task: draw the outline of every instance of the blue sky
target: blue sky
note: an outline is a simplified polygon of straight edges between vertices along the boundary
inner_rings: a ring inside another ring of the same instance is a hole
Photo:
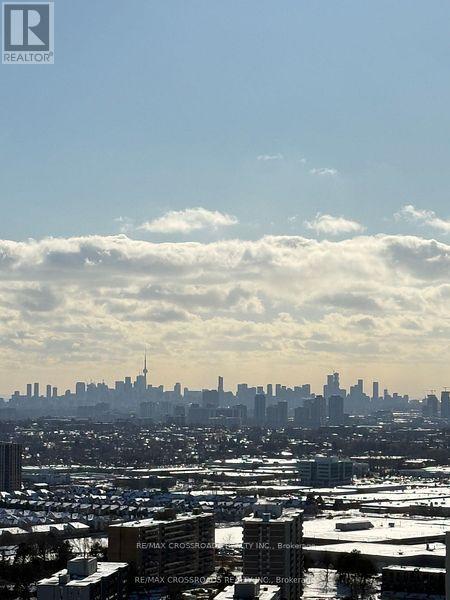
[[[118,232],[117,217],[127,217],[138,223],[161,216],[164,212],[194,206],[225,211],[239,217],[240,225],[221,234],[254,238],[264,233],[305,233],[302,223],[319,212],[340,215],[363,222],[369,232],[411,232],[411,225],[392,221],[392,214],[408,203],[449,218],[450,100],[450,6],[445,2],[315,2],[251,0],[136,1],[131,3],[92,2],[56,2],[56,64],[48,68],[1,66],[2,109],[0,116],[1,237],[15,240],[31,237]],[[311,176],[311,169],[336,169],[336,176]],[[256,160],[263,155],[284,157],[277,160]],[[295,224],[286,220],[297,215]]]
[[[360,377],[380,379],[380,384],[420,397],[427,389],[448,386],[450,269],[450,3],[442,1],[391,0],[326,2],[291,0],[137,0],[125,2],[55,2],[55,66],[0,66],[0,341],[0,391],[22,388],[28,380],[70,386],[75,379],[113,380],[136,371],[145,345],[150,349],[152,383],[212,386],[220,372],[230,387],[242,380],[260,384],[279,381],[292,385],[311,381],[318,391],[326,373],[338,368],[347,386]]]

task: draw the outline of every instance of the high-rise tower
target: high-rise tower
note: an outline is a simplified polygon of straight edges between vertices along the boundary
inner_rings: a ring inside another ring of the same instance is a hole
[[[450,420],[450,391],[446,390],[441,392],[441,417]]]
[[[144,358],[144,364],[143,373],[144,379],[145,389],[147,389],[147,375],[148,371],[147,366],[147,360],[146,351],[145,349]]]
[[[264,583],[275,583],[281,586],[283,600],[296,600],[300,597],[303,568],[303,510],[283,512],[282,506],[265,502],[257,502],[253,508],[253,515],[243,518],[243,570],[244,578],[259,578],[264,579]]]
[[[12,492],[21,489],[22,479],[22,447],[20,444],[7,442],[0,442],[0,491]]]

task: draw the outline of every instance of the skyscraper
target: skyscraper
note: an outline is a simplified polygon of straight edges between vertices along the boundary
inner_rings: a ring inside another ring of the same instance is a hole
[[[5,491],[9,492],[21,489],[22,481],[22,447],[20,444],[5,442],[0,442],[0,491]]]
[[[285,401],[281,401],[274,404],[268,405],[266,409],[266,420],[267,424],[271,427],[285,427],[288,422],[288,403]]]
[[[376,381],[374,381],[372,385],[372,400],[373,402],[377,402],[379,399],[379,383]]]
[[[326,415],[326,402],[324,396],[318,395],[311,399],[309,399],[304,403],[308,410],[308,419],[310,427],[319,427],[323,425],[325,421]]]
[[[277,422],[278,415],[277,412],[277,405],[275,404],[269,404],[266,408],[266,422],[269,427],[276,427],[278,423]]]
[[[370,397],[364,393],[364,382],[362,379],[358,379],[356,385],[350,386],[349,394],[346,399],[346,410],[350,411],[353,414],[361,414],[359,415],[367,414],[370,410]]]
[[[256,394],[254,402],[254,420],[256,424],[261,425],[265,423],[266,419],[266,396],[263,394]]]
[[[424,415],[430,417],[437,417],[439,413],[439,402],[437,396],[433,393],[429,393],[427,397],[424,402],[423,411]]]
[[[335,372],[331,375],[327,375],[327,382],[324,386],[323,391],[323,395],[326,400],[331,396],[334,395],[345,397],[346,391],[340,388],[340,377],[338,372]]]
[[[344,420],[344,399],[340,396],[336,395],[332,395],[329,399],[328,404],[328,409],[329,421],[331,425],[339,425],[343,424]]]
[[[446,391],[442,391],[441,396],[441,417],[445,419],[450,420],[450,391],[444,390]]]
[[[213,390],[204,389],[202,392],[202,406],[206,408],[215,408],[219,406],[219,394],[218,390]]]
[[[282,426],[286,426],[288,422],[288,404],[286,401],[282,401],[277,403],[277,425]]]
[[[282,598],[288,600],[294,600],[300,597],[303,560],[302,551],[303,529],[303,511],[299,510],[284,514],[282,507],[276,504],[259,502],[254,505],[253,515],[243,519],[243,577],[262,578],[270,583],[281,584]]]
[[[294,413],[294,424],[297,426],[308,426],[309,424],[309,411],[308,406],[300,406],[295,408]]]
[[[86,394],[86,386],[85,382],[76,382],[75,389],[75,393],[78,397],[82,397],[83,396]]]

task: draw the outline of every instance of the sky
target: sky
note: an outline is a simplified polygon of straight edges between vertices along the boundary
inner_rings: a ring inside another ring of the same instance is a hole
[[[33,380],[68,387],[76,380],[113,381],[138,372],[145,346],[151,355],[151,383],[170,385],[177,381],[194,388],[213,386],[219,373],[231,389],[237,382],[298,384],[311,381],[318,392],[327,372],[338,369],[347,387],[359,377],[380,380],[381,385],[420,397],[429,389],[448,386],[450,327],[450,111],[450,5],[443,1],[314,2],[259,0],[136,0],[131,3],[55,1],[55,64],[50,66],[0,65],[0,343],[0,393],[7,394]]]

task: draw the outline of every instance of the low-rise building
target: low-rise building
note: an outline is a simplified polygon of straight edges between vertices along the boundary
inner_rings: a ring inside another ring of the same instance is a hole
[[[37,585],[37,600],[126,600],[128,596],[128,567],[127,563],[98,562],[96,558],[85,558],[79,557],[69,561],[66,569],[61,570],[50,577],[39,581]]]
[[[281,591],[279,586],[275,585],[263,584],[258,580],[249,579],[237,582],[233,585],[228,586],[221,592],[215,596],[215,600],[279,600],[281,596]]]
[[[445,548],[443,544],[419,544],[411,545],[364,542],[340,543],[334,542],[330,544],[318,546],[304,546],[304,555],[316,566],[334,564],[343,556],[357,550],[361,556],[368,559],[378,569],[388,566],[430,567],[442,569],[445,565]]]
[[[353,462],[348,459],[344,459],[333,456],[330,457],[318,455],[311,459],[298,460],[297,467],[302,485],[317,487],[331,487],[350,484],[353,478]]]
[[[445,596],[445,569],[440,568],[393,565],[382,569],[382,593],[384,597],[400,595],[413,594],[415,598],[422,593],[425,597],[436,596]]]

